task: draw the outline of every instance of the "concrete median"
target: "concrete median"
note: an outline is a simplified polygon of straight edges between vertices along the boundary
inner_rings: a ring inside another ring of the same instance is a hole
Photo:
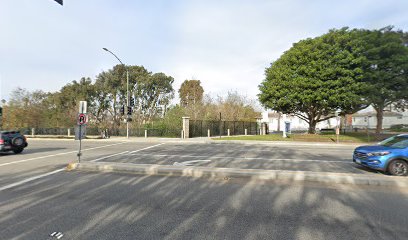
[[[289,182],[313,182],[329,184],[343,184],[362,185],[400,187],[408,187],[408,178],[404,177],[385,176],[381,175],[338,173],[320,172],[298,171],[270,170],[250,169],[224,168],[198,167],[165,165],[141,164],[121,163],[99,162],[83,162],[81,163],[72,163],[67,166],[67,170],[71,171],[75,170],[80,171],[103,172],[115,172],[135,174],[150,175],[182,176],[189,177],[224,178],[248,178],[252,180],[278,181]]]

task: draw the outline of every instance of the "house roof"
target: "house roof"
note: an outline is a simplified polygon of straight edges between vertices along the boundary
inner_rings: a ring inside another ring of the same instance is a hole
[[[268,114],[268,118],[279,118],[279,115],[281,114],[274,112],[269,112]]]
[[[352,117],[366,117],[368,116],[375,117],[377,113],[375,112],[367,112],[365,113],[357,113],[352,115]],[[404,115],[399,113],[394,112],[384,111],[383,114],[384,117],[399,117]]]

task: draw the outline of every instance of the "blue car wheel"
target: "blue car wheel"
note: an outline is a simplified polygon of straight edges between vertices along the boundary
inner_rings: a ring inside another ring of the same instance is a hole
[[[400,176],[408,176],[408,163],[403,160],[395,160],[391,162],[388,167],[388,171],[391,175]]]

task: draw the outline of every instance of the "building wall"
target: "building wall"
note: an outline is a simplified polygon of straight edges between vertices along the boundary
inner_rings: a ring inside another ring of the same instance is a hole
[[[373,116],[367,119],[368,118],[363,116],[359,116],[357,117],[353,117],[352,120],[352,124],[353,128],[366,128],[368,125],[368,128],[376,128],[377,122],[377,120],[375,116]],[[408,114],[403,114],[403,115],[399,117],[395,116],[384,116],[383,119],[383,129],[385,129],[389,128],[393,125],[400,124],[408,124]]]
[[[284,127],[284,124],[283,113],[279,121],[278,117],[268,117],[269,112],[263,112],[262,115],[262,122],[268,123],[269,132],[278,131],[282,131]],[[294,131],[304,131],[308,130],[309,126],[309,124],[305,121],[295,116],[291,116],[287,115],[286,120],[287,121],[291,123],[291,130]],[[331,128],[335,128],[337,123],[336,118],[334,117],[332,118],[318,123],[316,127],[318,129]],[[278,125],[281,125],[279,130]],[[279,123],[280,120],[280,124]]]

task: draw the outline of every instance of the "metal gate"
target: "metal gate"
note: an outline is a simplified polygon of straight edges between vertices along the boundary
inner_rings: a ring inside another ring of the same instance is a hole
[[[200,137],[208,137],[208,129],[210,132],[210,136],[228,136],[228,128],[230,131],[230,136],[237,135],[245,135],[245,129],[247,129],[247,135],[256,135],[258,132],[258,126],[257,122],[235,121],[214,121],[194,120],[190,120],[189,125],[189,138]]]

